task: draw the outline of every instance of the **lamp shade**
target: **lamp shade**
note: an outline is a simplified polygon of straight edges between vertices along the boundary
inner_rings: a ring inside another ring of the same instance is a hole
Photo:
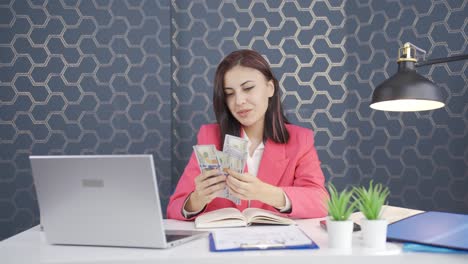
[[[370,107],[377,110],[405,112],[406,111],[420,111],[431,110],[443,107],[445,99],[440,88],[431,81],[415,72],[414,62],[408,61],[402,61],[397,64],[399,64],[398,72],[390,78],[385,81],[374,90]]]

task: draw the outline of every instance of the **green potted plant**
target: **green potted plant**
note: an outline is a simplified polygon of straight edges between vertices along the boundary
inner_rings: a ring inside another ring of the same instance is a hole
[[[366,218],[361,221],[361,225],[364,247],[378,249],[385,248],[388,222],[380,217],[382,213],[382,208],[386,201],[389,194],[389,189],[381,184],[375,184],[371,180],[368,188],[362,187],[354,187],[354,197],[358,208]]]
[[[353,222],[349,218],[355,208],[355,202],[350,202],[353,195],[353,190],[344,189],[342,192],[338,192],[333,184],[329,182],[328,187],[330,196],[327,202],[327,207],[329,216],[327,218],[327,225],[329,248],[350,249],[352,242]]]

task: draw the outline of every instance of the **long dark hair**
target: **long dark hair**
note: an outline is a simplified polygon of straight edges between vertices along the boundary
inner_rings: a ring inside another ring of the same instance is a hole
[[[272,71],[267,61],[256,51],[244,49],[232,52],[221,61],[217,68],[214,80],[213,105],[215,114],[220,130],[220,146],[223,146],[225,135],[228,134],[240,136],[241,129],[241,125],[233,116],[227,106],[224,91],[224,79],[226,72],[238,65],[258,70],[264,75],[267,81],[273,80],[274,86],[274,92],[273,96],[269,98],[268,105],[265,115],[265,123],[263,135],[263,141],[270,139],[277,143],[287,143],[289,139],[289,134],[285,125],[289,123],[283,112],[280,96],[280,91],[279,84]]]

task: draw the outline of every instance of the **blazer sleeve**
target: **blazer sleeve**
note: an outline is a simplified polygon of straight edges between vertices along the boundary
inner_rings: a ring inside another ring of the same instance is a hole
[[[183,207],[187,198],[195,189],[195,185],[194,180],[201,172],[199,168],[197,160],[193,151],[187,165],[182,175],[179,180],[175,190],[173,194],[170,198],[167,209],[167,218],[171,219],[184,220],[192,220],[196,216],[189,218],[185,218],[182,212]],[[205,142],[208,137],[210,137],[208,130],[205,126],[202,126],[199,131],[197,138],[197,144],[210,144],[209,142]]]
[[[303,151],[301,151],[297,160],[293,184],[292,186],[284,186],[282,187],[286,194],[289,198],[292,206],[290,213],[287,214],[288,217],[295,218],[315,218],[327,216],[326,202],[328,195],[324,185],[325,179],[322,171],[320,167],[320,162],[316,150],[314,146],[313,133],[309,130],[311,132],[299,137],[298,141],[303,147]]]

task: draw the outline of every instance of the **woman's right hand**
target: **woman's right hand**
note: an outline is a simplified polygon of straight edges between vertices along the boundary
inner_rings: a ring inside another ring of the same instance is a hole
[[[186,204],[184,209],[189,212],[196,212],[201,210],[218,195],[219,192],[225,188],[226,184],[226,176],[220,171],[216,169],[210,170],[205,170],[199,175],[195,179],[195,191],[191,193],[191,194]]]

